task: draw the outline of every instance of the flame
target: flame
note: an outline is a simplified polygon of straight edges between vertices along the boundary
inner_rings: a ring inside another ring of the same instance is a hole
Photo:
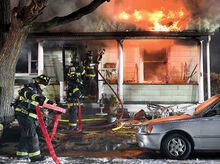
[[[118,1],[110,1],[106,6],[110,10],[104,10],[104,14],[110,17],[116,21],[127,25],[127,28],[133,30],[133,26],[128,25],[134,25],[138,30],[155,31],[181,31],[187,29],[191,26],[190,22],[192,22],[192,14],[189,6],[184,3],[187,1],[179,0],[136,0],[138,1],[130,0],[122,0]]]
[[[178,11],[172,11],[170,10],[166,12],[162,10],[159,11],[149,12],[145,10],[138,10],[136,8],[132,14],[130,14],[124,11],[120,13],[118,17],[120,21],[127,22],[129,22],[137,25],[138,26],[147,30],[154,31],[180,31],[184,29],[186,24],[184,26],[184,21],[182,24],[180,23],[186,16],[185,11],[184,13],[183,9],[179,9]]]
[[[119,14],[119,19],[127,20],[130,19],[130,15],[123,11],[123,12]]]

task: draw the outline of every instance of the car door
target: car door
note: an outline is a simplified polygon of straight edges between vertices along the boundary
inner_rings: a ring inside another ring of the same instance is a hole
[[[206,116],[202,118],[201,117],[200,124],[200,143],[201,149],[206,150],[220,150],[220,103],[219,103],[214,107],[213,107],[212,111],[216,111],[216,114],[212,116]]]

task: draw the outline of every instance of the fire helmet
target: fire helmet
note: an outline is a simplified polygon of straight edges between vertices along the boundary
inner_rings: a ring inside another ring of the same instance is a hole
[[[45,75],[39,75],[38,77],[34,78],[35,82],[39,84],[48,85],[49,85],[50,81],[50,77],[49,77]]]

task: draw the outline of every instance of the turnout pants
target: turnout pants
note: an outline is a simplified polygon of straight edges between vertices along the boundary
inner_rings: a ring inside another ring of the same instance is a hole
[[[87,97],[89,95],[93,97],[91,98],[95,98],[96,97],[97,87],[97,83],[95,78],[87,77],[86,82],[86,86],[85,93]]]
[[[18,157],[23,157],[36,158],[40,156],[40,149],[39,144],[38,135],[36,131],[37,127],[35,123],[36,119],[33,118],[27,115],[20,113],[19,112],[16,116],[17,120],[18,120],[21,132],[21,134],[19,142],[18,149],[17,153],[16,153]]]
[[[69,111],[69,127],[72,128],[70,127],[75,128],[77,127],[78,113],[78,103],[74,101],[74,104],[73,102],[71,106],[70,104]]]

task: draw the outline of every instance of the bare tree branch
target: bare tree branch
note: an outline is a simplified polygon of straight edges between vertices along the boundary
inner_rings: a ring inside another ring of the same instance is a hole
[[[46,22],[37,22],[33,23],[31,31],[41,31],[46,30],[50,28],[55,27],[59,25],[62,25],[70,22],[73,21],[77,20],[86,15],[93,12],[95,10],[102,4],[106,1],[110,2],[109,1],[111,0],[93,0],[90,4],[84,7],[79,9],[80,10],[75,11],[70,14],[63,17],[55,17],[52,19]]]
[[[24,11],[23,18],[24,25],[27,25],[33,22],[33,20],[34,20],[41,14],[43,10],[46,6],[48,0],[32,0],[32,1],[29,6],[23,8]]]

